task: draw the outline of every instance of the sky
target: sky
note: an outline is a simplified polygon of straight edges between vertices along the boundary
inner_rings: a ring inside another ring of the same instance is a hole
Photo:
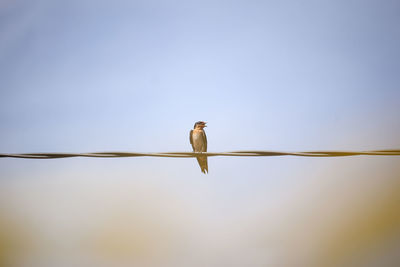
[[[191,151],[189,132],[197,120],[207,121],[208,150],[212,152],[243,150],[262,150],[285,151],[395,149],[400,147],[400,74],[400,3],[396,1],[361,0],[343,1],[223,1],[160,1],[98,1],[2,0],[0,8],[0,153],[133,151],[140,152]],[[316,259],[331,261],[345,256],[333,254],[329,245],[324,253],[315,252],[324,231],[309,242],[309,253],[294,245],[305,239],[300,236],[286,236],[295,225],[281,223],[289,218],[293,222],[311,215],[313,210],[335,214],[324,222],[305,220],[294,233],[305,232],[309,224],[320,230],[327,224],[344,234],[347,223],[335,219],[343,208],[351,215],[361,210],[359,202],[370,203],[370,214],[380,214],[381,206],[372,203],[387,203],[388,190],[400,191],[398,157],[359,157],[342,159],[280,157],[268,158],[209,158],[209,175],[203,175],[194,159],[151,158],[26,160],[1,158],[0,163],[1,205],[4,218],[13,218],[42,242],[33,246],[42,249],[34,256],[26,254],[26,260],[40,267],[49,254],[54,261],[43,264],[70,264],[68,256],[62,257],[63,246],[69,246],[75,258],[79,245],[70,245],[83,237],[85,213],[113,202],[121,216],[136,216],[148,207],[147,218],[152,223],[162,218],[170,221],[171,229],[162,230],[174,237],[174,244],[159,248],[162,261],[176,265],[190,260],[176,256],[186,241],[187,255],[211,266],[229,265],[228,253],[238,255],[237,262],[260,264],[285,261],[284,253],[294,252],[294,261],[303,261],[307,267]],[[95,221],[105,222],[114,209],[107,209],[86,220],[96,226]],[[378,250],[374,259],[391,258],[390,249]],[[83,266],[95,258],[83,253],[82,260],[73,264]],[[326,194],[326,208],[312,200]],[[128,237],[124,251],[137,251]],[[277,247],[269,235],[286,242]],[[342,195],[346,203],[337,203],[335,195]],[[159,215],[167,207],[173,209],[169,215]],[[52,252],[46,249],[58,244],[61,248]],[[149,259],[131,256],[125,261]],[[69,228],[63,224],[65,220],[76,227]],[[244,245],[238,241],[240,236],[246,236]],[[125,233],[138,228],[126,226]],[[216,246],[208,249],[205,244],[211,242]],[[151,249],[139,242],[143,251]],[[254,227],[261,233],[249,234]],[[112,256],[100,262],[113,261]],[[366,246],[375,242],[363,241]],[[106,230],[92,231],[103,234]]]

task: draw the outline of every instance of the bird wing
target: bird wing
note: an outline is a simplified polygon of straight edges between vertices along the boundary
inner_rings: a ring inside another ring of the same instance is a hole
[[[190,139],[190,143],[192,146],[194,152],[193,138],[193,130],[190,131],[190,136],[189,137]]]
[[[204,147],[205,150],[202,152],[207,152],[207,138],[205,132],[206,131],[202,131],[202,136]]]

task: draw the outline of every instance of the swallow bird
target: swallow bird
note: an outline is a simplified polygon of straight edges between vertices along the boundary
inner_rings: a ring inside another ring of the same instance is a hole
[[[194,124],[194,129],[190,131],[190,142],[192,146],[193,150],[193,152],[207,152],[207,138],[203,127],[207,127],[206,122],[200,121],[199,121]],[[207,156],[196,156],[197,160],[202,172],[204,173],[208,172],[208,167]]]

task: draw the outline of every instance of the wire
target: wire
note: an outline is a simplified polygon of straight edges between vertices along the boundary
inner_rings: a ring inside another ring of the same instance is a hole
[[[16,158],[39,159],[54,159],[59,158],[82,157],[109,158],[132,157],[161,157],[184,158],[192,158],[201,155],[209,157],[220,156],[250,157],[271,156],[290,156],[313,157],[332,157],[355,156],[363,155],[384,156],[400,156],[400,149],[395,150],[384,150],[362,151],[316,151],[294,152],[264,151],[244,151],[222,152],[217,153],[215,152],[171,152],[149,153],[125,152],[105,152],[83,153],[35,153],[9,154],[1,153],[0,158]]]

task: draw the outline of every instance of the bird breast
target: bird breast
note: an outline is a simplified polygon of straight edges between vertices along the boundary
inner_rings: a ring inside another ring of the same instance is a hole
[[[203,133],[200,131],[193,131],[193,136],[192,134],[193,141],[193,145],[195,153],[196,152],[205,152],[205,145],[203,139]]]

